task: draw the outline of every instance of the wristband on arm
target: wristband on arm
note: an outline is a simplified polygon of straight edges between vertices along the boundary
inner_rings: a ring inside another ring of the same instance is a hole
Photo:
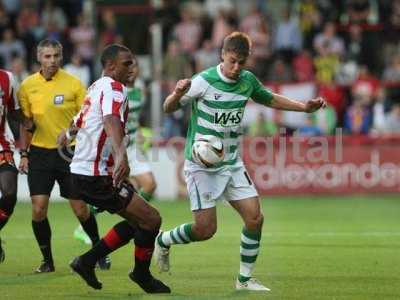
[[[24,157],[28,158],[28,150],[26,149],[20,149],[19,153],[21,158],[25,158]]]

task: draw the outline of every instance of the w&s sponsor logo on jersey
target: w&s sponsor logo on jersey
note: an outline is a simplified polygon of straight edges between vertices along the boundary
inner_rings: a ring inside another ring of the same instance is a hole
[[[214,117],[214,124],[218,124],[225,127],[239,125],[241,122],[243,118],[243,114],[244,110],[242,109],[236,109],[238,110],[233,110],[226,112],[215,112]]]

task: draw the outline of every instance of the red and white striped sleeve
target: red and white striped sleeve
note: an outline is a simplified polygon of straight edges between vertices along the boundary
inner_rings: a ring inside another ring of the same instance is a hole
[[[8,96],[7,107],[8,111],[16,110],[20,109],[19,101],[18,100],[17,95],[17,91],[18,87],[13,75],[12,74],[12,73],[8,71],[6,72],[9,78],[9,87]]]
[[[123,105],[126,95],[125,96],[124,86],[120,83],[116,81],[114,81],[105,84],[103,91],[103,97],[101,103],[103,117],[109,115],[113,115],[118,116],[122,121],[123,119],[122,112],[121,108]]]

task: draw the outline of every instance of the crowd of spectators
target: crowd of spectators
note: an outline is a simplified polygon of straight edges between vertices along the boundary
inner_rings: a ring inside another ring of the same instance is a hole
[[[19,83],[30,74],[38,70],[35,48],[38,42],[45,38],[52,38],[60,40],[64,48],[64,61],[77,70],[86,76],[85,72],[80,69],[90,69],[95,53],[95,31],[93,27],[83,20],[91,20],[82,15],[84,1],[75,0],[65,1],[17,0],[1,0],[0,5],[0,63],[1,67],[12,71]],[[90,79],[86,79],[86,84],[88,84]]]
[[[368,0],[345,0],[339,1],[317,0],[268,1],[212,0],[202,1],[163,1],[156,15],[162,24],[166,51],[162,72],[163,78],[169,78],[163,88],[167,94],[173,87],[175,81],[189,73],[197,72],[218,63],[221,44],[224,36],[236,30],[241,30],[249,34],[253,41],[252,55],[247,64],[247,68],[254,72],[266,85],[274,87],[285,84],[312,82],[316,88],[316,96],[323,96],[328,102],[329,106],[325,113],[306,118],[301,126],[287,129],[306,135],[332,134],[337,127],[342,127],[347,134],[375,134],[400,132],[400,105],[400,23],[400,1]],[[278,127],[290,127],[279,114],[257,115],[247,129],[249,135],[271,135],[278,134]],[[169,117],[175,121],[167,120],[167,132],[169,124],[183,124],[186,114]],[[170,52],[171,46],[179,51]],[[175,127],[171,135],[177,134]]]
[[[400,0],[245,0],[192,0],[188,1],[168,0],[149,0],[151,20],[162,24],[163,46],[163,64],[155,69],[154,78],[162,78],[163,95],[169,94],[178,79],[184,78],[218,63],[223,37],[237,29],[249,34],[253,42],[252,54],[246,66],[268,86],[309,82],[315,84],[317,96],[323,96],[330,106],[324,113],[304,119],[304,124],[298,128],[289,128],[305,135],[331,134],[336,127],[343,127],[346,133],[353,134],[389,133],[400,132]],[[96,2],[81,0],[60,1],[54,0],[0,0],[0,66],[12,71],[19,82],[38,68],[35,58],[35,46],[42,38],[55,38],[61,41],[64,47],[64,68],[80,78],[88,86],[99,73],[98,51],[105,45],[114,42],[124,42],[124,31],[117,26],[117,14],[110,9],[95,13],[85,8],[86,2]],[[252,135],[275,135],[281,126],[289,127],[280,113],[272,115],[258,115],[248,127],[248,133]],[[188,113],[178,112],[164,119],[164,137],[184,135]]]

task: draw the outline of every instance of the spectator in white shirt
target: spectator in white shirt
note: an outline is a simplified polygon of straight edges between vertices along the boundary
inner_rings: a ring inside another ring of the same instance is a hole
[[[83,64],[82,65],[82,60],[81,56],[77,53],[74,53],[71,58],[71,62],[65,65],[64,68],[66,71],[78,77],[85,86],[88,87],[90,83],[90,70],[88,66]]]
[[[323,31],[315,36],[313,43],[314,48],[320,55],[324,50],[324,48],[327,44],[329,48],[327,49],[329,53],[338,55],[339,57],[343,56],[345,50],[344,45],[343,39],[336,35],[336,31],[335,24],[331,22],[327,22],[324,27]]]

